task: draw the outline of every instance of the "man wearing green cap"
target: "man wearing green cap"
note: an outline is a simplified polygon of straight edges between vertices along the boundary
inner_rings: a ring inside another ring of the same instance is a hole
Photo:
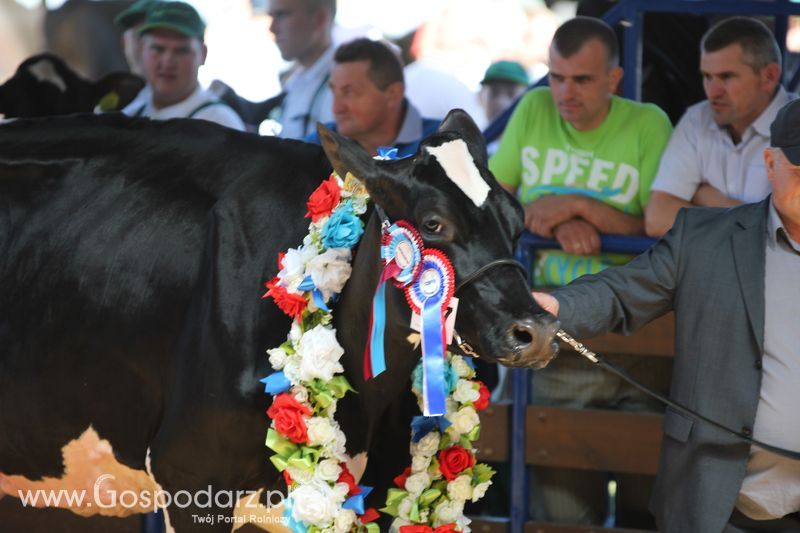
[[[151,97],[145,103],[135,102],[123,109],[123,113],[133,116],[142,116],[162,120],[174,118],[196,118],[211,121],[243,132],[245,128],[240,117],[232,109],[210,92],[201,87],[197,79],[199,68],[207,57],[207,48],[203,42],[205,25],[198,12],[189,4],[178,1],[152,3],[147,10],[146,17],[138,32],[141,37],[141,60]]]
[[[480,99],[486,113],[487,119],[490,123],[520,96],[528,86],[529,80],[527,73],[522,65],[515,61],[502,60],[491,64],[486,71],[481,84]]]
[[[122,45],[126,60],[132,73],[143,77],[144,73],[141,63],[140,51],[141,53],[139,30],[145,21],[149,7],[157,2],[157,0],[138,0],[118,14],[114,22],[123,29],[122,40]]]

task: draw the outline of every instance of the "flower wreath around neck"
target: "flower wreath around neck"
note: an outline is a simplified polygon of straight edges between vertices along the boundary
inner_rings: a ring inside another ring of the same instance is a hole
[[[261,380],[274,401],[266,413],[271,420],[265,443],[274,453],[270,459],[283,476],[289,491],[284,503],[284,524],[294,531],[304,533],[338,533],[361,532],[378,533],[378,510],[365,507],[365,498],[372,488],[357,484],[347,467],[346,437],[334,418],[338,401],[353,389],[344,376],[340,359],[344,352],[337,340],[329,304],[343,288],[351,273],[352,250],[362,237],[364,224],[360,217],[366,212],[369,195],[361,183],[349,173],[344,181],[334,173],[313,192],[308,201],[309,232],[301,245],[278,255],[279,274],[265,284],[268,290],[261,298],[271,297],[277,306],[293,320],[286,342],[267,351],[274,373]],[[410,466],[394,478],[395,489],[390,487],[383,512],[395,517],[391,529],[403,533],[443,533],[453,531],[469,532],[469,520],[464,514],[464,503],[481,499],[490,485],[494,472],[488,465],[476,463],[473,443],[481,433],[478,412],[488,405],[489,390],[477,379],[470,359],[446,352],[444,364],[445,416],[415,416],[411,425]],[[422,409],[423,370],[421,361],[412,374],[412,388]]]

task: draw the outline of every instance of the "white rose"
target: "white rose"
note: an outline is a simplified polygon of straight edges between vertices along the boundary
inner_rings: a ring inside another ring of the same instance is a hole
[[[411,473],[426,472],[431,462],[431,457],[426,456],[422,455],[416,455],[412,457]]]
[[[298,384],[291,387],[291,392],[294,398],[301,403],[306,404],[308,403],[308,390],[303,386]]]
[[[418,455],[430,457],[437,453],[440,442],[440,435],[436,432],[432,431],[427,434],[417,443],[411,443],[411,452],[414,456]]]
[[[343,503],[347,498],[347,496],[350,490],[350,486],[347,483],[341,482],[339,483],[335,483],[333,488],[333,492],[335,495],[336,500],[340,503]]]
[[[342,430],[338,426],[334,426],[334,432],[335,436],[333,441],[329,447],[333,453],[334,457],[341,461],[346,461],[347,457],[346,452],[346,437]]]
[[[278,347],[267,350],[269,357],[269,361],[273,369],[278,370],[283,369],[288,359],[288,355],[282,348]]]
[[[310,483],[313,479],[314,473],[307,470],[291,466],[287,466],[287,471],[288,469],[290,475],[293,480],[299,483],[304,484]]]
[[[412,509],[415,499],[407,495],[398,505],[398,516],[405,520],[410,520],[410,513]]]
[[[356,515],[354,511],[347,509],[342,509],[337,515],[335,519],[334,525],[334,529],[335,533],[348,533],[355,522],[356,518]]]
[[[434,527],[436,527],[449,523],[457,521],[463,513],[464,501],[454,501],[446,500],[435,507],[434,512]]]
[[[301,327],[297,322],[293,321],[290,328],[290,331],[288,335],[289,340],[290,340],[295,348],[297,344],[300,340],[302,336],[303,332]]]
[[[301,373],[300,368],[301,360],[297,357],[290,357],[286,363],[283,369],[285,375],[289,380],[292,384],[296,384],[300,382],[301,378]]]
[[[459,408],[459,404],[450,396],[446,397],[446,416],[456,412]]]
[[[463,515],[456,520],[457,528],[462,533],[471,533],[471,529],[468,525],[471,523],[471,519]]]
[[[300,486],[291,493],[291,497],[293,501],[292,514],[295,520],[301,521],[311,525],[315,525],[319,527],[327,527],[334,519],[337,515],[340,507],[335,503],[332,490],[326,483],[315,483]]]
[[[463,379],[459,379],[456,386],[455,390],[452,395],[455,400],[462,404],[470,402],[474,402],[478,400],[480,396],[477,384],[471,381]]]
[[[475,372],[469,365],[469,364],[465,362],[463,357],[457,356],[453,356],[450,362],[450,364],[457,376],[461,378],[466,378],[470,377]]]
[[[313,247],[307,246],[302,246],[298,249],[292,248],[288,249],[283,259],[282,264],[283,268],[278,272],[277,276],[280,280],[281,284],[290,291],[296,291],[298,286],[303,280],[305,276],[306,263],[317,255],[317,251]]]
[[[325,381],[330,381],[336,373],[343,373],[343,368],[339,361],[344,352],[343,348],[338,343],[334,329],[319,325],[304,333],[299,341],[297,351],[301,357],[300,376],[303,381],[311,382],[315,377]]]
[[[473,489],[471,501],[475,502],[482,498],[492,483],[491,481],[487,481],[476,485]]]
[[[310,444],[315,446],[320,445],[325,445],[333,441],[336,436],[329,419],[322,417],[312,417],[306,420],[307,432]]]
[[[452,423],[451,429],[457,434],[460,435],[468,433],[480,422],[478,414],[472,406],[466,406],[454,413],[447,416],[448,420]]]
[[[395,518],[391,524],[389,530],[390,533],[399,533],[401,526],[411,525],[410,521],[399,518]]]
[[[409,493],[415,497],[417,497],[430,486],[431,480],[427,472],[419,472],[408,477],[405,484],[405,488]]]
[[[329,459],[323,459],[318,462],[315,471],[315,477],[323,481],[330,482],[336,481],[341,473],[342,469],[337,461]]]
[[[345,248],[332,248],[314,258],[308,263],[306,273],[310,275],[315,285],[322,293],[325,301],[329,300],[333,293],[340,293],[351,274],[352,270],[351,266],[349,262],[351,254],[350,250]]]
[[[470,498],[472,494],[471,477],[466,475],[462,475],[447,484],[447,491],[449,498],[460,501],[464,501]]]

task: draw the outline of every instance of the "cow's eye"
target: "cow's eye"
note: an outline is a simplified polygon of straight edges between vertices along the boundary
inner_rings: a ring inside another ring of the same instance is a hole
[[[435,218],[427,219],[423,224],[423,228],[426,233],[434,234],[438,234],[442,232],[443,226],[440,220]]]

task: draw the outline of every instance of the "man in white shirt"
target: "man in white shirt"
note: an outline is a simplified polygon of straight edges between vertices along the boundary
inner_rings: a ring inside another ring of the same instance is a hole
[[[771,191],[762,155],[770,140],[769,127],[779,109],[795,97],[780,87],[781,69],[780,51],[774,37],[767,27],[755,19],[735,17],[720,22],[707,32],[701,43],[701,70],[707,99],[689,108],[678,124],[664,153],[653,185],[650,201],[645,211],[645,228],[648,235],[658,237],[670,229],[680,208],[693,206],[730,207],[741,203],[760,201]]]
[[[162,120],[174,118],[194,118],[207,120],[241,131],[245,130],[242,120],[232,109],[210,92],[201,87],[197,78],[199,68],[204,62],[207,55],[207,48],[203,41],[205,25],[195,8],[183,2],[156,2],[150,6],[144,23],[139,30],[141,38],[141,60],[148,86],[143,91],[150,91],[151,95],[143,101],[138,97],[122,111],[126,114]]]
[[[317,122],[328,122],[333,120],[332,108],[333,98],[328,85],[330,71],[333,65],[332,27],[336,11],[336,0],[269,0],[270,30],[275,35],[275,41],[284,60],[296,62],[291,73],[284,84],[285,97],[281,107],[279,120],[282,126],[279,136],[286,138],[302,139],[315,130]]]

